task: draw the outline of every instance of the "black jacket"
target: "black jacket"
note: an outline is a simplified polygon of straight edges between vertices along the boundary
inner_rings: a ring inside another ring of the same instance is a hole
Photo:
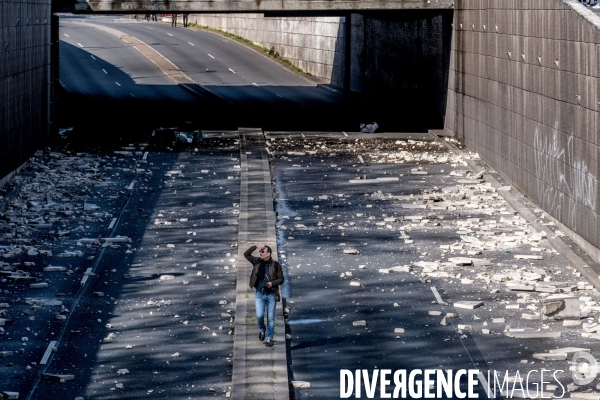
[[[261,280],[264,275],[264,269],[267,262],[258,257],[252,256],[252,253],[256,250],[257,246],[251,246],[244,254],[245,257],[253,266],[252,272],[250,276],[249,285],[252,288],[256,289]],[[283,284],[284,278],[281,265],[275,260],[271,259],[269,275],[271,277],[272,289],[278,299],[280,298],[279,291],[279,285]]]

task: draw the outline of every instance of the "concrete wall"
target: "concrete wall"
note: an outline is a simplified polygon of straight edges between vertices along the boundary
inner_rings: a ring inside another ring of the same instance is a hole
[[[0,4],[0,185],[8,174],[26,161],[43,143],[48,136],[51,111],[50,89],[51,75],[51,15],[50,0],[2,0]]]
[[[600,210],[598,175],[600,154],[599,117],[599,92],[600,18],[574,0],[513,0],[456,0],[446,127],[494,168],[499,171],[524,194],[576,234],[597,248],[600,244],[598,221]]]
[[[262,14],[201,14],[190,16],[189,20],[200,25],[214,28],[238,35],[268,49],[274,48],[278,53],[298,67],[314,76],[321,78],[338,86],[342,86],[344,78],[345,24],[345,17],[288,17],[264,18]]]
[[[415,11],[397,12],[352,14],[348,58],[349,78],[345,87],[350,90],[369,96],[375,110],[371,114],[385,131],[424,131],[443,128],[447,94],[450,51],[452,12],[444,10],[428,11]]]

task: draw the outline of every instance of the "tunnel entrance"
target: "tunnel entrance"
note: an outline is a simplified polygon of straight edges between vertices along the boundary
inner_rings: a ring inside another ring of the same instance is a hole
[[[133,93],[119,97],[61,86],[58,103],[59,125],[92,134],[145,134],[158,127],[175,127],[183,125],[197,129],[217,129],[234,130],[241,126],[256,126],[267,130],[358,131],[362,124],[376,122],[382,132],[426,132],[431,129],[442,129],[445,117],[452,33],[452,10],[413,10],[345,14],[341,19],[336,54],[330,80],[338,84],[335,91],[284,84],[251,84],[263,87],[280,98],[257,97],[249,94],[252,88],[249,83],[199,84],[208,74],[217,75],[221,72],[211,67],[204,61],[182,70],[193,78],[185,85],[173,81],[172,86],[187,89],[185,95],[166,99],[137,96]],[[113,67],[117,75],[110,77],[121,85],[126,81],[136,81],[110,60],[94,57],[92,50],[69,43],[61,36],[61,63],[69,63],[68,59],[94,59],[96,64],[102,64],[105,72]],[[167,42],[148,40],[148,45],[163,49],[169,46]],[[68,22],[86,17],[72,15],[61,20]],[[61,74],[68,74],[69,68],[61,64]],[[312,85],[316,86],[319,80],[314,79]],[[121,16],[109,16],[114,20]],[[143,28],[153,29],[149,24]]]

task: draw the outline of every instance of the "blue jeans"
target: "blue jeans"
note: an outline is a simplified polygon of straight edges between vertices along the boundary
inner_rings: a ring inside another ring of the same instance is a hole
[[[276,301],[275,295],[274,293],[266,294],[262,294],[257,291],[255,296],[256,312],[256,317],[258,322],[258,326],[260,330],[265,330],[264,315],[266,306],[267,312],[267,320],[266,339],[272,339],[274,334]]]

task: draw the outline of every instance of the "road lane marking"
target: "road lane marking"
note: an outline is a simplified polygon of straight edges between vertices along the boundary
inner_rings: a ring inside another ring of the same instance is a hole
[[[434,286],[432,286],[431,289],[434,295],[435,296],[438,303],[438,304],[442,305],[445,304],[441,298],[440,294]]]
[[[96,58],[92,55],[90,55],[93,60],[96,60]]]
[[[236,73],[233,69],[229,68],[230,71],[235,74]]]
[[[175,36],[169,33],[167,33],[167,35],[171,36]]]
[[[195,46],[193,43],[189,42],[188,42],[191,46]]]
[[[208,54],[208,56],[214,59],[215,57],[210,54]]]
[[[118,82],[114,82],[116,83],[116,85],[120,86],[122,85]]]
[[[253,82],[252,85],[257,86],[258,88],[259,85]]]
[[[343,131],[342,132],[346,138],[347,137],[348,137],[347,133]]]
[[[276,94],[276,96],[282,98],[283,100],[284,97],[278,94]]]
[[[79,46],[83,48],[84,47],[81,43],[77,43]]]
[[[135,98],[136,96],[132,93],[130,93],[130,97],[131,96]]]
[[[112,219],[111,222],[108,227],[109,230],[113,228],[117,220],[116,216],[115,218]]]
[[[108,72],[104,69],[101,70],[106,74],[108,74]]]
[[[149,152],[145,152],[142,159],[145,160],[146,160],[148,155],[149,155]]]
[[[52,349],[56,346],[57,342],[58,341],[51,341],[48,346],[39,364],[44,365],[46,364],[52,352]]]
[[[146,26],[147,29],[152,30],[153,30],[153,28],[147,27]]]
[[[89,276],[92,272],[92,268],[87,268],[86,272],[84,273],[84,277],[82,279],[80,283],[82,287],[87,281]]]
[[[69,37],[71,37],[67,34],[64,34],[64,36]]]

